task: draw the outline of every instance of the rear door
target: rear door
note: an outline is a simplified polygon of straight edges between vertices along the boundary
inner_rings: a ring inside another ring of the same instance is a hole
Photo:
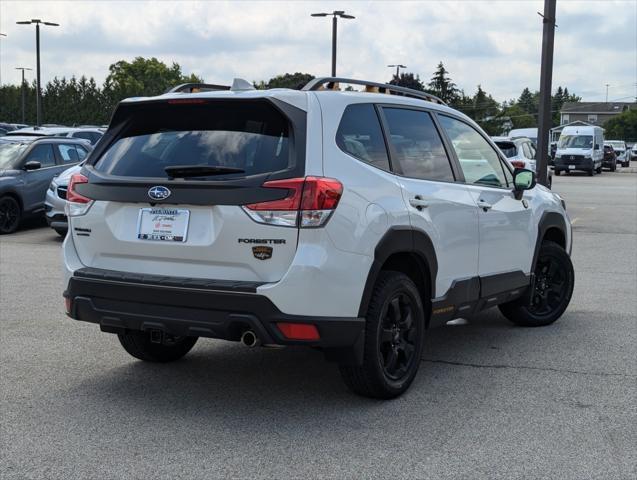
[[[273,282],[279,280],[287,270],[296,252],[298,230],[295,222],[296,212],[271,212],[267,208],[282,207],[268,202],[287,201],[298,192],[286,187],[263,187],[264,182],[302,177],[304,173],[305,137],[305,112],[282,102],[275,104],[267,100],[205,100],[186,99],[150,103],[124,104],[119,107],[105,139],[93,153],[82,171],[90,179],[80,192],[95,201],[86,215],[72,218],[72,233],[82,264],[96,268],[173,276],[228,280]]]
[[[436,251],[438,268],[434,296],[442,297],[455,282],[476,277],[478,268],[478,250],[479,242],[477,208],[465,185],[456,182],[450,161],[437,127],[431,114],[423,110],[392,106],[382,108],[385,128],[389,141],[393,171],[400,175],[399,179],[412,226],[426,233],[431,239]]]

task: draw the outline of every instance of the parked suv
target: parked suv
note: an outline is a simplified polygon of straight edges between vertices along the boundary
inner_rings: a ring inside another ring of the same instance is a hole
[[[165,94],[157,97],[125,100],[118,105],[108,130],[79,173],[72,176],[67,192],[69,231],[64,243],[65,303],[70,318],[99,324],[102,331],[117,334],[124,349],[137,359],[164,363],[182,358],[201,336],[242,342],[246,345],[304,345],[321,349],[329,360],[337,361],[346,384],[356,393],[377,398],[393,398],[406,390],[418,371],[426,329],[497,306],[510,321],[523,326],[547,325],[560,318],[570,300],[575,280],[570,255],[572,234],[562,198],[536,183],[532,170],[513,170],[495,145],[476,123],[432,96],[405,88],[355,80],[323,78],[311,81],[302,91],[279,89],[254,91],[246,82],[236,81],[229,91]],[[340,91],[344,83],[382,93]]]
[[[529,138],[523,137],[513,138],[500,136],[498,137],[491,137],[492,140],[505,156],[510,164],[515,168],[525,168],[536,172],[536,162],[537,150],[534,143]],[[550,190],[552,184],[552,171],[548,166],[547,160],[547,185]]]
[[[605,144],[603,147],[604,154],[602,166],[608,169],[613,172],[616,171],[617,165],[617,157],[615,152],[612,146]]]
[[[47,189],[52,179],[66,169],[78,163],[87,156],[90,148],[85,141],[67,138],[4,136],[0,142],[0,234],[12,233],[18,228],[22,219],[29,216],[40,214],[45,210],[44,202]]]
[[[630,167],[630,159],[628,153],[628,149],[624,141],[614,140],[605,140],[604,144],[612,147],[615,153],[617,158],[617,162],[621,163],[622,167]]]

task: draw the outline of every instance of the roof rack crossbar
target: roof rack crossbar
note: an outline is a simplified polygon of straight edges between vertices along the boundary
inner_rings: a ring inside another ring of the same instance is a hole
[[[334,84],[342,83],[346,84],[361,85],[367,87],[371,87],[378,88],[379,93],[386,93],[419,99],[443,105],[447,104],[437,96],[417,90],[405,87],[362,80],[337,77],[320,77],[312,80],[305,85],[301,90],[308,91],[314,91],[322,89],[323,85],[328,84],[332,84],[328,89],[333,89]]]
[[[230,90],[230,86],[212,84],[202,83],[184,83],[168,89],[165,93],[191,93],[203,91],[217,91]]]

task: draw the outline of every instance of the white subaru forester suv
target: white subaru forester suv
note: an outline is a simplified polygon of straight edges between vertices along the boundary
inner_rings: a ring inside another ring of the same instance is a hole
[[[570,222],[560,197],[536,183],[531,170],[513,170],[496,146],[474,122],[430,95],[400,87],[348,79],[320,78],[300,90],[254,90],[241,80],[225,91],[186,86],[157,97],[127,99],[118,105],[107,132],[80,172],[72,177],[67,194],[69,231],[63,246],[66,287],[64,297],[69,317],[98,324],[103,332],[116,333],[127,352],[141,360],[166,363],[185,356],[200,336],[242,342],[247,345],[304,345],[321,349],[329,360],[338,361],[345,383],[356,393],[377,398],[393,398],[406,390],[417,373],[427,329],[459,317],[466,318],[497,304],[506,318],[519,325],[538,326],[553,323],[567,309],[575,281],[570,256],[572,239]],[[363,91],[342,91],[345,83]]]

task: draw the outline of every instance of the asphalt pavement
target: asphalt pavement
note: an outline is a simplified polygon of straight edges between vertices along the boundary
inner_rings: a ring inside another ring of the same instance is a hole
[[[394,401],[374,401],[352,395],[341,382],[336,365],[324,361],[321,353],[300,348],[279,350],[249,349],[235,343],[202,339],[184,360],[168,365],[145,364],[125,354],[114,335],[101,333],[97,326],[69,320],[63,313],[59,239],[53,231],[36,222],[16,234],[0,238],[0,479],[238,478],[476,478],[637,479],[637,173],[606,173],[593,177],[578,175],[554,177],[554,190],[564,196],[574,227],[575,292],[569,309],[555,325],[533,329],[512,326],[494,309],[469,322],[429,331],[420,371],[409,392]]]

